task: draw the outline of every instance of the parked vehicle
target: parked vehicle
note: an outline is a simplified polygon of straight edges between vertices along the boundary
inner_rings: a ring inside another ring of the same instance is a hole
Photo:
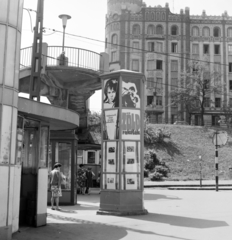
[[[172,124],[177,125],[188,125],[190,124],[185,121],[177,121]]]

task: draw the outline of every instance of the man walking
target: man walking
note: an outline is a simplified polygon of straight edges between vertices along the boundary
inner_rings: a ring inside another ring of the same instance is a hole
[[[60,171],[61,164],[60,163],[56,163],[53,168],[53,169],[50,174],[50,187],[52,196],[51,197],[51,209],[54,210],[62,210],[59,207],[59,197],[63,196],[62,195],[61,187],[62,177]],[[56,209],[54,206],[54,199],[55,201],[56,205]]]

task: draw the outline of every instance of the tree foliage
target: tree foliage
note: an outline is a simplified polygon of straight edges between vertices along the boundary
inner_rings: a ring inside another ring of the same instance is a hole
[[[220,65],[215,64],[213,72],[211,71],[209,63],[205,62],[204,63],[197,61],[190,62],[186,71],[181,72],[180,77],[177,82],[177,86],[172,88],[170,94],[172,105],[179,105],[179,104],[183,106],[183,111],[187,112],[190,116],[194,112],[200,113],[201,117],[201,123],[204,127],[204,118],[203,118],[205,111],[205,105],[207,104],[209,105],[215,102],[209,97],[213,94],[222,94],[223,86],[221,82]]]

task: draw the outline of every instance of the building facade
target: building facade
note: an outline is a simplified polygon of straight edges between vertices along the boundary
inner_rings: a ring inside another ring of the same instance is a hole
[[[108,0],[108,11],[106,17],[106,24],[105,37],[106,35],[105,51],[109,54],[110,60],[110,70],[126,69],[141,72],[145,74],[147,80],[146,85],[145,109],[150,122],[155,123],[173,123],[177,120],[186,120],[186,114],[180,116],[180,106],[173,106],[171,103],[170,93],[173,87],[176,87],[180,74],[186,69],[189,60],[193,59],[206,60],[210,63],[210,69],[213,70],[216,64],[221,74],[221,81],[226,86],[222,96],[217,96],[212,93],[210,97],[212,101],[205,109],[206,111],[204,116],[205,124],[210,125],[217,125],[216,119],[222,115],[222,102],[231,102],[230,93],[232,89],[232,18],[225,12],[220,16],[208,16],[204,10],[200,16],[190,15],[190,9],[186,7],[185,10],[180,10],[180,14],[172,14],[167,3],[164,7],[159,6],[149,7],[141,0]],[[192,117],[192,123],[197,125],[200,124],[200,115],[196,112]]]

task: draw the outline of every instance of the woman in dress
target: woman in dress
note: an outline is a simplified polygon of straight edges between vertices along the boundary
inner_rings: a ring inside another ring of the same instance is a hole
[[[85,166],[82,164],[80,164],[78,169],[77,172],[77,183],[80,188],[80,194],[83,194],[84,196],[86,189],[86,169],[82,168]]]

